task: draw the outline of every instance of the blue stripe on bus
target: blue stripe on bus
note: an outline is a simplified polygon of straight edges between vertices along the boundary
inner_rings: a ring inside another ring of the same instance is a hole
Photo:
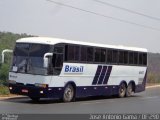
[[[112,70],[112,66],[108,66],[107,74],[106,75],[104,79],[103,84],[107,84]]]
[[[98,84],[97,83],[98,79],[101,72],[102,66],[98,66],[97,69],[95,76],[93,80],[92,85]]]
[[[102,84],[103,80],[104,79],[107,68],[107,66],[103,66],[102,72],[101,73],[97,84]]]

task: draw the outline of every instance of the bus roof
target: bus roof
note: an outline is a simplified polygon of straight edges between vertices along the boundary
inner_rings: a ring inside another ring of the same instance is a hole
[[[125,50],[136,51],[147,52],[147,49],[144,48],[130,47],[119,45],[110,45],[102,44],[94,43],[86,42],[76,41],[63,39],[57,38],[41,37],[29,37],[25,38],[22,38],[16,41],[18,43],[33,43],[44,44],[48,44],[52,45],[60,43],[67,43],[80,45],[84,45],[98,47],[108,48],[119,49]]]

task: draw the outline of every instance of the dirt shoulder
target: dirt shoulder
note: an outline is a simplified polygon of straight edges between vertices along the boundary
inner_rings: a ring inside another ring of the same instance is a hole
[[[22,98],[26,96],[19,95],[15,95],[11,94],[9,95],[0,95],[0,100],[10,99],[14,98],[12,99],[17,98]]]

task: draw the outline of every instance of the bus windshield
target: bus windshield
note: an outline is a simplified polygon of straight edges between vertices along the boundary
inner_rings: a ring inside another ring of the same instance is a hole
[[[11,71],[19,73],[23,73],[34,74],[46,75],[47,73],[47,68],[44,68],[43,65],[43,60],[44,54],[50,51],[50,46],[48,45],[37,44],[23,43],[17,43],[14,50],[13,59],[11,70]]]

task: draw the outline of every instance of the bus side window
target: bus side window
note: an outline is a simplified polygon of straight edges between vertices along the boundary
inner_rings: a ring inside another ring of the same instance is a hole
[[[74,55],[75,51],[75,47],[72,45],[68,45],[68,59],[66,60],[70,61],[74,61],[74,60],[75,56],[74,58],[75,54]]]
[[[87,47],[83,46],[81,46],[81,59],[80,60],[84,62],[88,61],[87,60]]]
[[[64,47],[62,46],[55,46],[52,59],[53,73],[54,74],[58,75],[59,74],[60,74],[63,64],[64,55],[63,50],[64,52]]]
[[[141,53],[139,53],[139,65],[143,65],[143,54]]]
[[[129,57],[128,58],[128,54],[129,56],[128,51],[124,51],[124,64],[128,64],[128,59]]]
[[[97,48],[95,48],[95,60],[93,61],[98,62],[100,62],[101,58],[101,49]]]
[[[138,52],[134,52],[134,64],[137,65],[138,63]]]
[[[112,50],[107,50],[107,63],[112,63]]]
[[[128,51],[119,51],[119,63],[122,64],[128,64]]]
[[[63,54],[57,54],[56,56],[55,67],[58,68],[62,68],[63,64]]]
[[[101,61],[99,62],[105,63],[106,59],[106,50],[105,49],[101,49]]]
[[[118,50],[113,50],[112,63],[115,63],[115,65],[118,61]]]
[[[54,53],[63,53],[63,49],[65,49],[61,46],[55,46],[54,49]]]
[[[68,61],[68,45],[65,45],[65,54],[64,52],[65,56],[65,61]]]
[[[65,61],[70,61],[75,62],[79,61],[79,55],[80,57],[79,51],[80,53],[80,47],[77,45],[66,45],[65,48]]]
[[[124,51],[119,51],[119,64],[124,64]]]
[[[134,63],[134,53],[133,52],[129,52],[129,64],[133,65]]]
[[[94,49],[92,47],[88,47],[87,50],[87,61],[89,62],[93,62],[93,53]]]
[[[75,48],[74,55],[74,59],[75,61],[79,61],[80,55],[79,51],[80,53],[80,47],[78,46],[74,46]]]
[[[56,65],[56,54],[53,54],[52,63],[53,67],[57,66]]]
[[[145,53],[143,53],[143,65],[147,65],[147,54]]]

